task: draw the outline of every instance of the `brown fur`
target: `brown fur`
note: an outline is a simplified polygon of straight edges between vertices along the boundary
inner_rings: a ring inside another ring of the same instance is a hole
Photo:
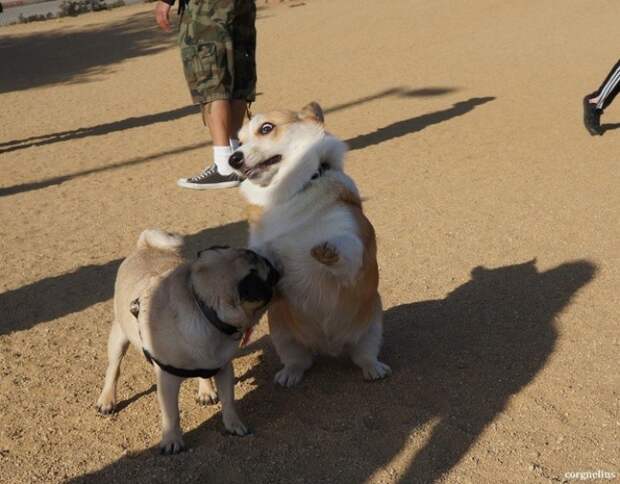
[[[367,379],[385,378],[392,370],[378,359],[382,329],[382,306],[378,288],[379,274],[376,257],[377,250],[374,229],[364,214],[361,199],[352,180],[342,173],[342,159],[346,146],[324,131],[322,110],[318,104],[310,103],[299,112],[277,111],[255,116],[251,128],[243,132],[243,150],[252,166],[257,166],[257,160],[270,159],[277,153],[281,155],[280,162],[292,169],[281,180],[275,177],[275,183],[288,183],[282,192],[276,184],[272,192],[262,192],[259,187],[269,187],[280,168],[278,164],[261,178],[255,176],[241,188],[247,200],[277,210],[267,215],[257,207],[249,206],[250,244],[273,257],[274,264],[281,264],[284,275],[280,285],[281,297],[270,305],[269,322],[272,339],[284,366],[275,376],[276,382],[284,386],[296,385],[311,365],[313,352],[324,352],[335,356],[347,351]],[[331,169],[315,183],[303,179],[310,176],[308,166],[298,170],[296,163],[315,163],[318,157],[319,164],[328,164]],[[260,132],[264,122],[273,123],[273,129],[264,135]],[[309,151],[302,155],[299,149],[306,145]],[[300,137],[298,146],[290,135]],[[293,124],[297,125],[293,131],[288,128]]]
[[[257,206],[259,205],[254,205],[250,204],[247,209],[248,217],[248,221],[251,228],[257,227],[260,223],[264,211],[263,207]]]

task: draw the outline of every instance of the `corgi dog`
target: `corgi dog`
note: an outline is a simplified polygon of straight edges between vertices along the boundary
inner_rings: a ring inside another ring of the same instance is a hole
[[[378,359],[382,338],[382,304],[378,289],[379,279],[374,228],[363,212],[361,199],[354,181],[343,172],[343,160],[347,148],[345,144],[325,131],[323,111],[317,103],[310,103],[299,112],[277,111],[256,115],[243,126],[238,135],[242,144],[230,157],[229,164],[244,180],[240,189],[249,204],[250,248],[271,260],[282,275],[273,300],[268,309],[269,329],[275,348],[284,366],[275,374],[275,382],[286,387],[298,384],[312,364],[316,352],[332,355],[348,354],[367,380],[382,379],[391,373],[390,367]]]

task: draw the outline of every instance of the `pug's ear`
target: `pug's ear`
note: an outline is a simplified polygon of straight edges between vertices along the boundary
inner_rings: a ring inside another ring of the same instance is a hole
[[[215,250],[222,250],[231,248],[228,246],[223,246],[215,245],[205,249],[199,250],[197,253],[197,258],[201,258],[200,257],[203,252]]]
[[[302,120],[311,120],[320,124],[324,124],[324,116],[323,111],[320,105],[316,102],[311,102],[302,108],[299,115]]]

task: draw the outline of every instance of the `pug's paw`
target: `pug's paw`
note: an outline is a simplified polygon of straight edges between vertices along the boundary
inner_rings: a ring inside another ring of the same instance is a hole
[[[328,242],[325,242],[321,244],[316,246],[311,249],[311,254],[316,260],[325,265],[330,266],[338,262],[339,258],[339,254],[337,248],[333,245]]]
[[[243,423],[237,415],[231,416],[223,419],[224,421],[224,425],[228,434],[239,436],[244,436],[252,434],[248,429]]]
[[[219,401],[218,395],[216,390],[211,383],[203,383],[201,380],[196,398],[197,403],[205,406],[217,404]]]
[[[177,454],[185,450],[185,445],[181,434],[176,432],[172,432],[169,434],[164,436],[160,444],[160,453],[163,455],[170,455]]]
[[[107,416],[111,415],[115,412],[116,406],[116,402],[114,398],[110,396],[106,395],[102,393],[97,402],[95,406],[99,414]]]

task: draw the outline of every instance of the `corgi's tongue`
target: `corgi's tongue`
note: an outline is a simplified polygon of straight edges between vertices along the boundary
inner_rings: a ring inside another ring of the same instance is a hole
[[[243,336],[240,345],[241,347],[245,347],[248,342],[249,342],[253,329],[253,327],[250,327],[250,328],[246,330],[243,334]]]

